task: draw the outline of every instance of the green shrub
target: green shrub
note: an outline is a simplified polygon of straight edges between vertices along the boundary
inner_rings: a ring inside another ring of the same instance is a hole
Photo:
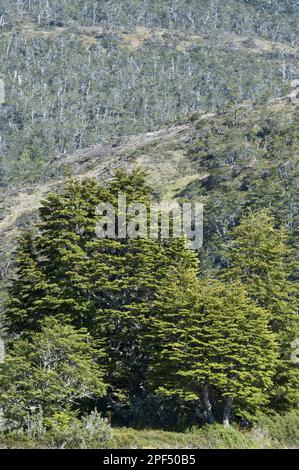
[[[14,423],[13,428],[8,420],[0,413],[0,448],[36,448],[40,447],[63,448],[103,448],[107,446],[107,442],[111,440],[112,436],[112,430],[108,422],[95,410],[90,414],[78,419],[75,412],[69,411],[63,411],[55,413],[51,418],[49,417],[44,418],[41,410],[35,413],[28,413],[21,423]]]
[[[244,432],[240,431],[233,426],[225,427],[220,424],[216,424],[212,425],[206,425],[201,428],[197,431],[198,436],[201,442],[202,447],[207,448],[251,448],[255,448],[260,446],[258,444],[248,432]]]
[[[45,434],[46,430],[44,423],[43,413],[41,409],[34,413],[27,413],[27,414],[24,418],[24,431],[27,436],[31,439],[39,439]]]
[[[52,431],[46,436],[48,445],[65,448],[101,448],[106,447],[107,443],[112,437],[112,430],[107,420],[101,417],[100,413],[95,410],[89,415],[82,417],[82,419],[73,418],[70,423],[66,426],[66,416],[60,416],[60,425],[57,420],[55,425],[55,421],[52,421]]]
[[[294,411],[295,412],[290,412],[283,415],[276,414],[271,416],[265,416],[261,418],[257,427],[259,429],[267,433],[272,441],[274,445],[281,447],[292,447],[299,448],[299,413]]]
[[[62,433],[67,432],[68,429],[71,424],[77,417],[77,413],[72,411],[60,411],[55,413],[50,417],[46,417],[44,420],[44,424],[46,427],[48,431],[55,433]]]

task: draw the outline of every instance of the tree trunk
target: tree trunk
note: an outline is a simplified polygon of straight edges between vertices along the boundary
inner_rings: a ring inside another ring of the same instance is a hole
[[[230,418],[231,416],[233,399],[229,397],[226,397],[225,400],[223,411],[223,424],[226,428],[227,427],[230,425]]]
[[[212,410],[212,407],[209,396],[209,388],[208,384],[204,384],[202,388],[202,392],[203,402],[206,414],[207,420],[208,423],[210,424],[214,423],[214,418]]]

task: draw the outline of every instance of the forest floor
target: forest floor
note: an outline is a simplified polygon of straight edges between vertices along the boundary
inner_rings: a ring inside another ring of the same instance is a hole
[[[175,432],[151,429],[138,430],[131,428],[113,428],[113,438],[107,442],[105,446],[90,446],[90,448],[123,449],[248,449],[294,448],[293,443],[282,440],[272,439],[266,429],[260,427],[249,430],[241,430],[233,426],[227,429],[220,425],[214,425],[201,428],[193,428],[186,432]],[[0,449],[11,448],[17,448],[21,449],[28,448],[72,448],[65,444],[56,445],[49,439],[45,436],[41,441],[26,437],[8,436],[0,435]],[[88,444],[85,448],[89,448]]]

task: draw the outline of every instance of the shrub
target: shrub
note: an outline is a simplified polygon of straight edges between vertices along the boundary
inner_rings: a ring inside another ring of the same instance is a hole
[[[27,413],[27,414],[24,419],[24,423],[25,433],[30,439],[39,439],[45,434],[46,430],[44,423],[43,413],[41,409],[38,412],[34,413]]]
[[[106,446],[108,441],[112,438],[112,430],[107,420],[101,417],[101,416],[96,409],[89,415],[85,416],[80,420],[76,418],[72,419],[68,426],[66,423],[68,417],[64,416],[56,417],[56,426],[54,420],[52,420],[52,432],[49,433],[47,440],[49,444],[65,448],[79,448],[83,449],[88,448],[102,448]],[[60,420],[60,424],[58,419],[58,417]]]
[[[72,422],[76,419],[77,415],[77,413],[73,411],[61,411],[54,413],[52,417],[47,417],[44,419],[44,423],[48,431],[55,433],[63,433],[67,431]]]
[[[267,433],[272,440],[274,444],[280,447],[292,447],[299,448],[299,413],[294,411],[295,412],[290,412],[283,415],[275,414],[271,416],[264,416],[260,419],[259,424],[257,428]]]
[[[255,448],[260,446],[258,444],[249,433],[242,432],[232,426],[226,427],[220,424],[215,424],[213,425],[205,425],[197,431],[198,436],[200,441],[203,448],[210,448],[214,449],[221,448]]]

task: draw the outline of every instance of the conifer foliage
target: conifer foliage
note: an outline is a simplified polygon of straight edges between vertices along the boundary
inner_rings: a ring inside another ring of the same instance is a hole
[[[186,248],[183,239],[151,239],[145,236],[132,239],[125,236],[97,238],[96,227],[100,219],[99,204],[105,202],[117,207],[118,194],[126,194],[128,204],[143,202],[148,208],[152,193],[146,182],[146,176],[140,169],[129,173],[117,171],[111,183],[103,187],[94,179],[69,180],[61,192],[49,195],[42,203],[39,221],[32,231],[21,234],[16,255],[16,276],[11,282],[5,315],[8,335],[8,357],[2,369],[1,388],[1,404],[8,414],[26,413],[31,408],[42,408],[44,415],[49,417],[66,410],[79,412],[85,399],[93,405],[111,406],[113,411],[128,408],[136,400],[172,397],[184,403],[193,403],[195,416],[210,423],[219,420],[227,426],[232,419],[254,420],[259,412],[270,407],[289,409],[298,405],[298,366],[290,362],[290,344],[297,336],[297,317],[289,259],[289,251],[285,232],[275,227],[273,218],[263,211],[247,216],[233,232],[229,248],[230,266],[217,278],[204,278],[200,270],[197,253]]]
[[[12,346],[3,367],[3,373],[0,380],[1,394],[0,404],[4,406],[7,417],[13,420],[19,421],[31,412],[41,411],[45,417],[51,417],[55,412],[67,410],[77,405],[83,399],[103,396],[105,392],[105,385],[103,381],[103,369],[96,363],[99,353],[91,343],[86,330],[76,330],[68,324],[62,324],[54,318],[45,318],[41,323],[41,331],[33,335],[29,338],[16,340]]]
[[[157,343],[153,368],[153,379],[160,392],[166,394],[177,394],[186,399],[193,399],[203,406],[206,419],[210,422],[215,421],[215,414],[221,415],[224,423],[228,424],[233,411],[239,415],[251,419],[258,409],[268,402],[277,358],[275,336],[269,328],[269,312],[257,306],[249,299],[241,285],[228,286],[218,281],[200,281],[192,271],[187,272],[184,268],[175,273],[171,272],[169,279],[165,278],[162,288],[154,305],[156,312],[152,321],[152,337]]]
[[[259,306],[268,310],[270,314],[270,323],[271,329],[277,336],[279,348],[279,365],[276,372],[275,381],[275,390],[273,394],[273,400],[277,409],[285,409],[298,403],[299,377],[299,366],[291,362],[292,344],[299,336],[298,299],[295,284],[291,279],[295,268],[294,251],[290,246],[285,228],[276,228],[274,217],[266,210],[261,210],[255,214],[251,213],[241,221],[240,225],[233,231],[231,239],[232,243],[229,249],[231,267],[222,276],[230,281],[240,280],[251,299]]]

